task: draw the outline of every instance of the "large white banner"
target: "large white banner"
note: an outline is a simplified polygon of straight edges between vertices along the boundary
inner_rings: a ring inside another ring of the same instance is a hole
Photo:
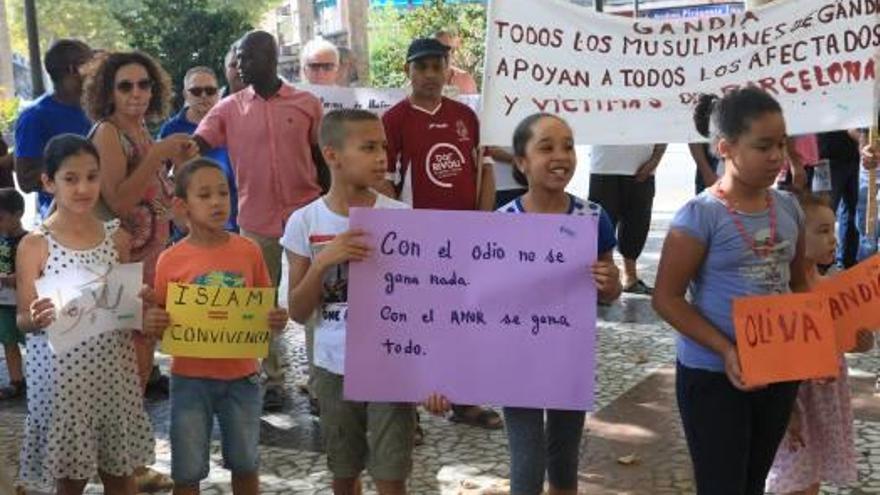
[[[391,88],[359,88],[302,84],[297,86],[300,89],[310,92],[318,97],[321,101],[325,112],[340,109],[361,109],[370,111],[380,115],[407,96],[407,91],[403,89]]]
[[[700,93],[720,94],[748,84],[763,88],[775,96],[784,108],[790,135],[867,126],[871,121],[880,31],[880,0],[781,0],[753,11],[693,19],[664,21],[628,18],[599,13],[563,0],[532,0],[493,0],[489,7],[481,134],[484,145],[507,145],[518,122],[535,111],[560,114],[572,124],[578,144],[621,144],[691,142],[703,140],[695,130],[691,113]]]
[[[312,93],[320,99],[325,112],[340,109],[364,109],[380,115],[408,96],[408,90],[399,88],[340,87],[336,86],[326,86],[302,84],[297,86],[298,88]],[[480,95],[454,95],[454,99],[468,106],[476,112],[479,112]]]

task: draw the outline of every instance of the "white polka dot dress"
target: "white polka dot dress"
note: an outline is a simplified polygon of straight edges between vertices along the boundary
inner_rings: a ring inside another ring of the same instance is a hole
[[[28,412],[25,422],[24,436],[20,460],[20,478],[26,489],[46,493],[54,492],[55,481],[42,468],[45,457],[45,442],[48,430],[48,418],[50,413],[52,392],[52,355],[45,332],[26,333],[26,350],[25,371],[27,382],[27,406]]]
[[[144,407],[138,378],[131,330],[120,329],[98,335],[59,355],[52,354],[44,334],[28,337],[28,416],[22,453],[22,479],[31,483],[41,483],[58,478],[87,479],[101,471],[114,476],[132,475],[134,469],[154,462],[154,439],[151,425]],[[105,224],[105,240],[95,248],[87,250],[73,250],[60,245],[46,232],[49,248],[45,274],[56,274],[77,265],[103,266],[119,263],[111,235],[118,227],[118,220]],[[32,382],[36,386],[31,394]]]

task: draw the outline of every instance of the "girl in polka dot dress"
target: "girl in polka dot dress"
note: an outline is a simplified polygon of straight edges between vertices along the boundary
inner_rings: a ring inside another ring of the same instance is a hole
[[[54,321],[56,309],[50,300],[37,298],[35,280],[41,276],[58,274],[78,266],[104,267],[124,262],[128,257],[128,238],[115,221],[103,223],[92,214],[100,193],[98,153],[90,142],[80,137],[68,134],[53,138],[47,146],[44,161],[46,169],[43,178],[44,187],[55,196],[57,209],[37,231],[25,237],[19,245],[17,270],[19,325],[27,333],[28,414],[21,456],[21,477],[26,485],[46,486],[47,482],[54,483],[58,494],[78,494],[83,492],[89,478],[99,474],[107,494],[134,494],[134,468],[152,463],[154,456],[153,431],[142,403],[131,330],[116,329],[91,338],[60,354],[54,354],[49,347],[45,329]]]
[[[844,486],[857,482],[856,454],[853,431],[853,416],[847,368],[845,358],[840,356],[840,376],[834,380],[810,380],[801,383],[791,421],[785,437],[778,448],[774,464],[768,477],[766,486],[768,491],[775,494],[793,494],[818,495],[821,482]],[[810,263],[808,277],[811,287],[821,279],[818,266],[834,263],[836,249],[834,212],[823,199],[810,195],[804,195],[800,200],[806,218],[805,227],[805,255]],[[862,332],[859,336],[859,352],[865,352],[873,347],[872,333]]]

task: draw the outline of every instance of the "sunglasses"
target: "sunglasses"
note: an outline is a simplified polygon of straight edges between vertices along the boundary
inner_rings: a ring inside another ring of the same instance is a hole
[[[154,84],[153,80],[149,79],[143,79],[136,82],[125,80],[121,81],[116,84],[116,89],[123,93],[129,93],[133,90],[136,85],[138,89],[144,91],[151,90]]]
[[[196,97],[202,97],[203,94],[207,96],[215,96],[218,91],[218,87],[206,86],[204,87],[192,87],[186,90],[193,96]]]
[[[336,64],[332,63],[308,63],[307,66],[310,70],[315,71],[323,71],[328,72],[333,70],[336,68]]]

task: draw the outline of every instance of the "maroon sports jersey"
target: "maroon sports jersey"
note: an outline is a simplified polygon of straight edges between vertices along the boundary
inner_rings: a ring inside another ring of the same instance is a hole
[[[408,99],[403,100],[387,111],[382,118],[388,141],[388,168],[400,192],[400,199],[417,208],[452,210],[475,210],[477,197],[476,182],[477,175],[476,154],[479,144],[479,126],[476,114],[466,105],[444,97],[440,105],[433,113],[412,105]]]

